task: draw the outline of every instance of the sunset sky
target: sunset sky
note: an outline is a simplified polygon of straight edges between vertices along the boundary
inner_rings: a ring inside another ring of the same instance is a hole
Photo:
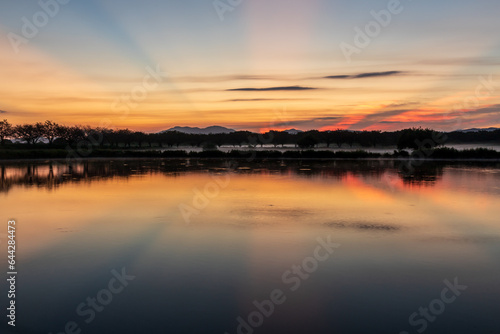
[[[2,1],[0,9],[0,118],[15,124],[51,120],[64,124],[90,124],[155,132],[175,126],[203,126],[219,125],[241,130],[290,129],[373,129],[388,130],[419,126],[448,130],[476,127],[500,127],[500,2],[496,0],[412,0],[402,0],[387,24],[375,24],[381,31],[372,31],[369,44],[358,48],[348,61],[341,47],[348,44],[355,48],[356,26],[365,31],[365,26],[375,19],[371,11],[389,13],[389,0],[245,0],[233,7],[228,0],[217,1],[219,12],[212,0],[102,0],[47,0],[37,1]]]

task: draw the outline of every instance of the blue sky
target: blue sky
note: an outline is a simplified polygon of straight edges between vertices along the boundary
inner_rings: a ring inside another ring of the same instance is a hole
[[[451,124],[463,127],[500,126],[500,84],[477,98],[476,91],[483,77],[492,82],[499,81],[500,41],[498,37],[500,2],[491,0],[471,1],[400,1],[401,13],[391,16],[391,22],[372,38],[370,44],[347,60],[340,46],[342,42],[354,46],[355,27],[362,29],[374,19],[371,13],[387,10],[389,1],[263,0],[243,1],[231,11],[224,12],[222,21],[211,0],[82,1],[74,0],[58,5],[58,12],[38,29],[38,33],[16,48],[12,46],[12,33],[22,37],[23,17],[33,23],[33,15],[44,11],[38,2],[22,1],[0,3],[1,63],[0,82],[3,116],[16,123],[39,121],[50,119],[64,123],[82,123],[97,124],[109,118],[114,126],[151,130],[177,125],[224,125],[242,129],[275,128],[276,110],[286,110],[285,119],[299,128],[368,128],[400,128],[420,125],[443,129]],[[159,68],[168,73],[154,90],[128,108],[127,115],[118,117],[112,107],[121,96],[129,94],[146,77],[148,68]],[[398,72],[394,75],[354,78],[360,73]],[[296,86],[314,88],[309,90],[261,90],[265,88]],[[456,106],[465,106],[455,123],[448,118],[457,118]],[[498,108],[499,112],[478,113],[474,110]],[[324,79],[324,77],[347,75],[349,79]],[[392,112],[395,105],[405,105],[401,112]]]

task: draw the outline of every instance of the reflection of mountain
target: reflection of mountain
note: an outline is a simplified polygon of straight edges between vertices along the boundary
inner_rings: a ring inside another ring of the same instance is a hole
[[[126,178],[134,176],[153,174],[161,174],[171,177],[180,176],[187,173],[221,173],[228,172],[240,174],[275,174],[287,176],[292,175],[303,178],[332,179],[344,182],[357,182],[361,180],[365,182],[375,182],[377,187],[394,187],[396,183],[402,181],[402,185],[421,186],[432,186],[442,178],[444,168],[452,163],[442,163],[430,162],[416,168],[411,175],[398,172],[399,162],[386,160],[382,161],[281,161],[277,160],[269,161],[256,161],[249,163],[244,160],[235,161],[237,167],[229,169],[229,160],[191,160],[187,159],[169,160],[117,160],[113,161],[91,160],[76,164],[52,162],[8,163],[0,165],[0,192],[8,192],[12,187],[23,186],[55,189],[64,184],[79,183],[83,182],[90,183],[115,178]]]

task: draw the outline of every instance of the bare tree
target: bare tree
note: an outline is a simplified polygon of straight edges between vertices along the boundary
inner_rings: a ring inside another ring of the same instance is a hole
[[[12,125],[5,119],[2,121],[0,121],[0,139],[1,145],[4,145],[6,139],[14,134],[14,129]]]
[[[35,125],[31,124],[18,125],[14,128],[15,130],[15,134],[28,143],[33,145],[37,143],[43,135],[43,124],[41,123],[36,123]]]
[[[65,141],[67,144],[72,145],[77,143],[86,139],[86,135],[85,128],[77,125],[69,127],[69,126],[58,125],[57,130],[57,137]]]
[[[43,133],[43,137],[47,139],[49,143],[49,145],[52,145],[53,141],[58,137],[59,137],[59,125],[51,121],[47,120],[43,125],[42,127]]]

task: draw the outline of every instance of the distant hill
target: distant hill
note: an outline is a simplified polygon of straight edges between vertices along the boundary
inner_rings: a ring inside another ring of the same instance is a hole
[[[289,130],[284,130],[283,132],[294,135],[300,133],[304,132],[302,130],[294,129],[287,129]]]
[[[462,132],[475,132],[484,131],[491,132],[493,131],[500,130],[500,128],[491,127],[489,128],[475,128],[460,130],[457,131]]]
[[[177,126],[160,132],[164,133],[162,132],[177,131],[182,133],[191,134],[226,134],[236,132],[234,129],[231,129],[219,126],[212,126],[204,128],[194,127],[183,127]]]

